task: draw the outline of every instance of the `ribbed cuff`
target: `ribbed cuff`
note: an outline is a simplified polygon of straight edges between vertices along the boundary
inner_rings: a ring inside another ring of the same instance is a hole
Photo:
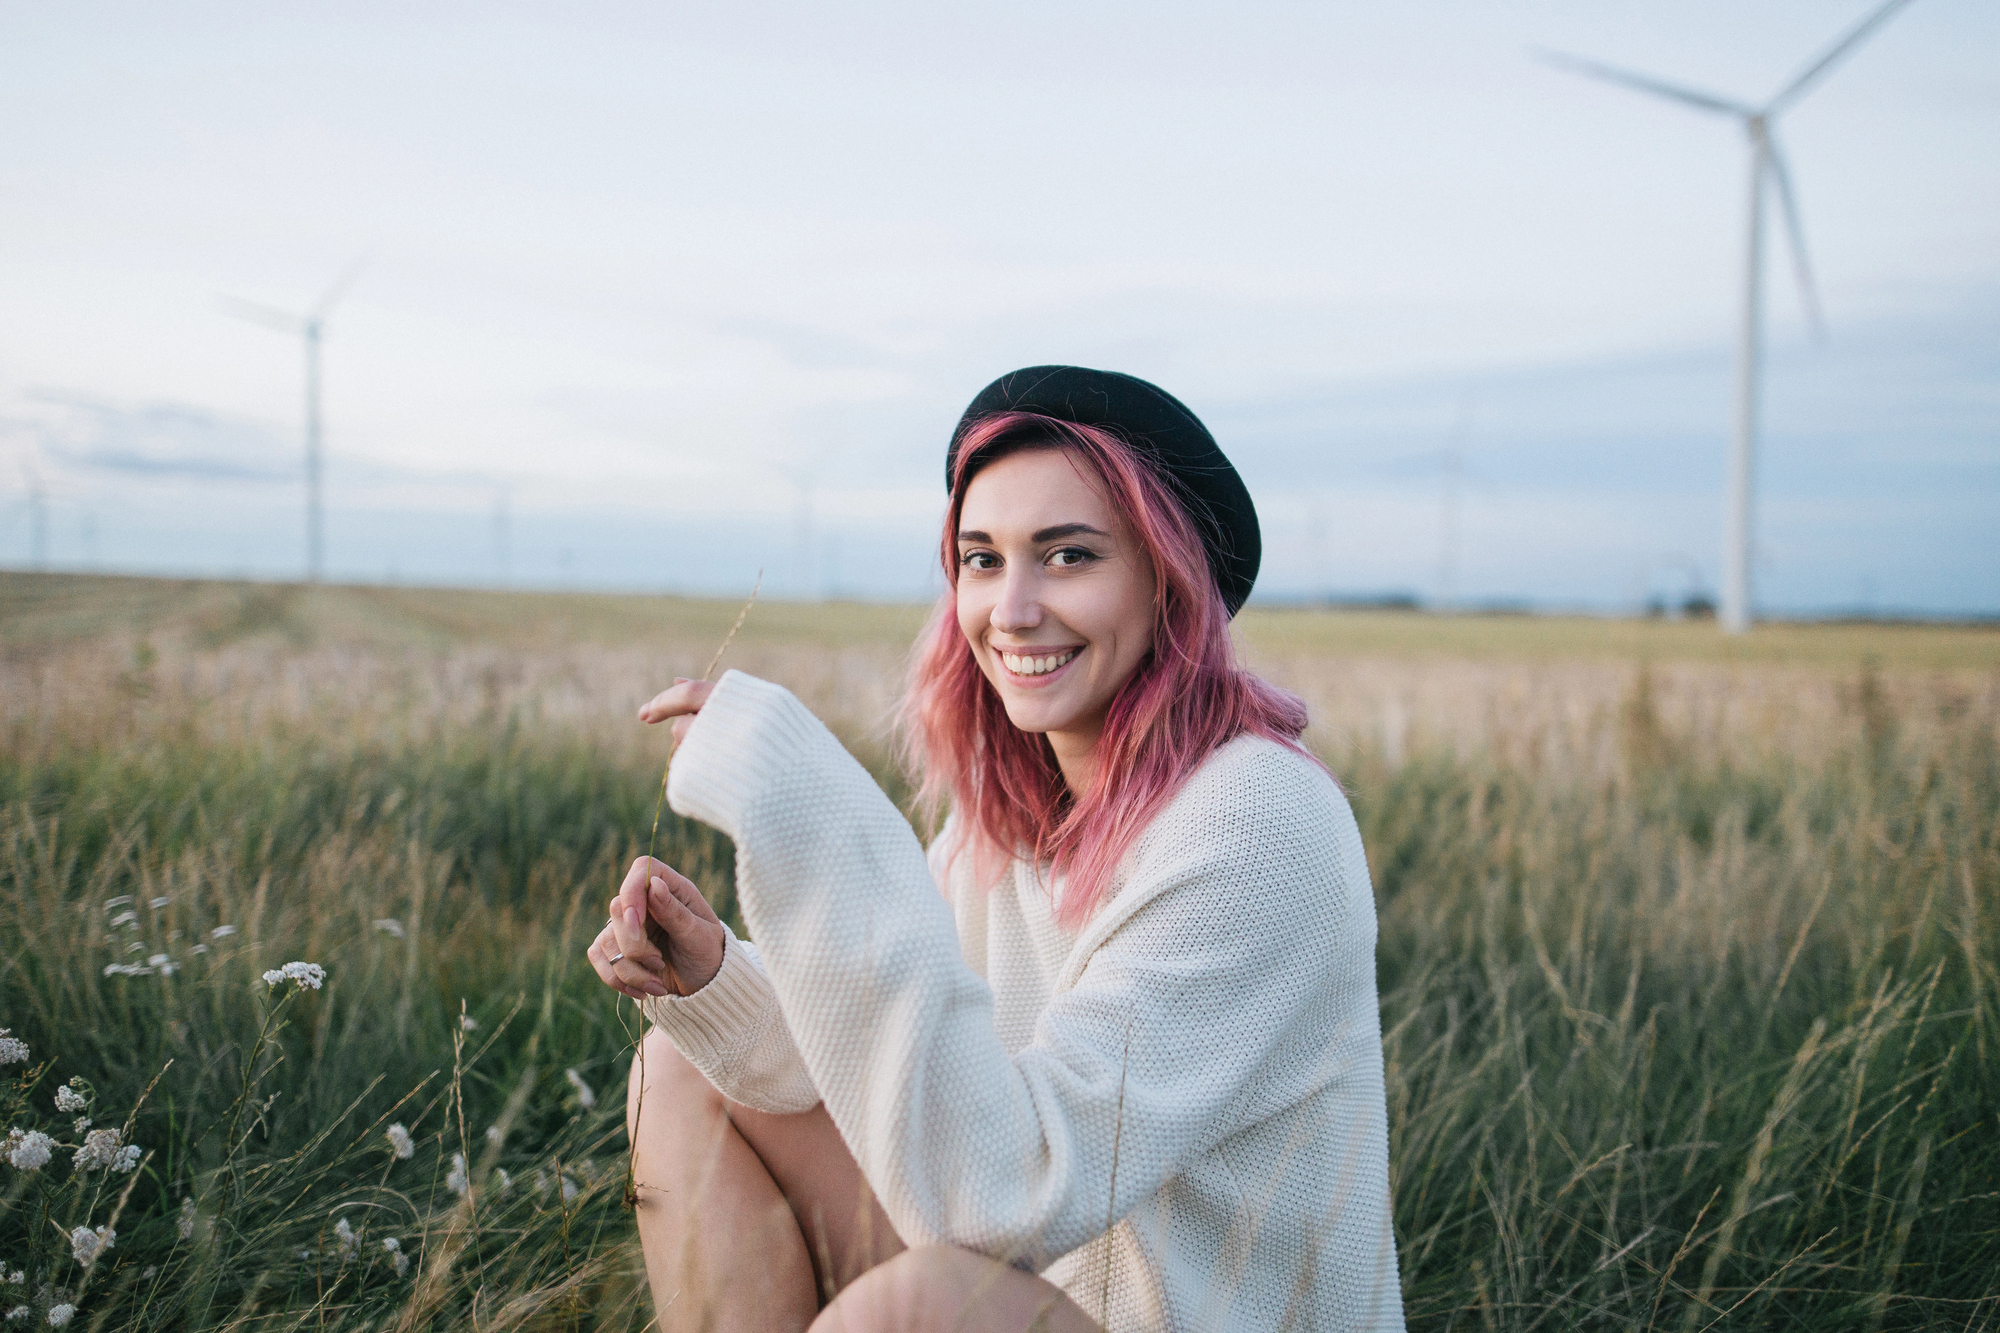
[[[649,1020],[667,1032],[675,1047],[693,1063],[705,1070],[718,1065],[778,1011],[778,999],[769,979],[725,924],[725,953],[716,975],[690,996],[647,997],[640,1006]]]

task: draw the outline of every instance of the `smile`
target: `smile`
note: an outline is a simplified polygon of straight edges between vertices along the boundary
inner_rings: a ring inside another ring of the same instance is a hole
[[[1079,646],[1052,653],[1039,655],[1027,655],[1004,652],[998,654],[1007,670],[1013,674],[1030,677],[1050,674],[1064,667],[1082,651]]]

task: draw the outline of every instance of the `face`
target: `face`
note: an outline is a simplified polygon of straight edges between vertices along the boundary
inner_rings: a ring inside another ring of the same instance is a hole
[[[1024,731],[1047,734],[1061,759],[1087,750],[1097,740],[1110,704],[1152,647],[1155,580],[1144,551],[1087,466],[1060,449],[1036,449],[1007,455],[977,473],[967,488],[957,533],[959,625],[982,671],[996,689],[1013,724]]]

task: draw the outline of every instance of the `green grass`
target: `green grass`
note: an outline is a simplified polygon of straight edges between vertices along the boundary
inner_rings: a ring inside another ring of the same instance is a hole
[[[80,1328],[643,1328],[650,1314],[623,1194],[622,1078],[637,1015],[606,993],[580,957],[623,863],[645,843],[664,746],[628,720],[640,681],[713,651],[737,606],[648,599],[3,578],[0,590],[0,1019],[33,1053],[0,1073],[13,1124],[76,1139],[54,1089],[85,1079],[97,1127],[118,1126],[147,1154],[135,1172],[73,1174],[66,1149],[38,1173],[1,1165],[0,1254],[2,1307],[74,1302]],[[1587,685],[1611,702],[1581,710],[1496,692],[1488,731],[1385,749],[1358,713],[1328,756],[1353,798],[1376,875],[1398,1238],[1414,1328],[1992,1328],[2000,1313],[2000,682],[1986,631],[1781,627],[1750,657],[1693,637],[1708,627],[1270,613],[1243,626],[1258,655],[1339,685],[1390,656],[1396,682],[1463,681],[1470,661]],[[815,674],[832,651],[889,674],[921,615],[910,608],[759,605],[732,655],[833,710],[849,686]],[[1831,681],[1819,702],[1762,718],[1727,749],[1705,743],[1708,704],[1633,663],[1687,663],[1713,689],[1791,700],[1803,672]],[[669,817],[662,842],[726,912],[733,907],[727,842]],[[326,966],[325,990],[271,990],[259,974],[295,958]],[[117,1243],[86,1272],[73,1258],[67,1232],[111,1224]],[[892,787],[876,734],[850,729],[851,742]],[[104,975],[164,953],[173,974]],[[395,1159],[383,1130],[408,1125],[415,1155]],[[454,1153],[468,1159],[469,1202],[448,1185]],[[400,1278],[381,1240],[394,1237],[414,1262]],[[363,1237],[343,1264],[340,1220]],[[583,1107],[568,1069],[598,1095]]]

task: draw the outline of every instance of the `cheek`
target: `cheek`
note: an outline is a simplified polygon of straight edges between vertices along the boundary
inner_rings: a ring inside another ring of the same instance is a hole
[[[973,650],[976,658],[980,657],[981,639],[990,621],[991,608],[986,601],[961,585],[955,604],[956,619],[963,638]]]

